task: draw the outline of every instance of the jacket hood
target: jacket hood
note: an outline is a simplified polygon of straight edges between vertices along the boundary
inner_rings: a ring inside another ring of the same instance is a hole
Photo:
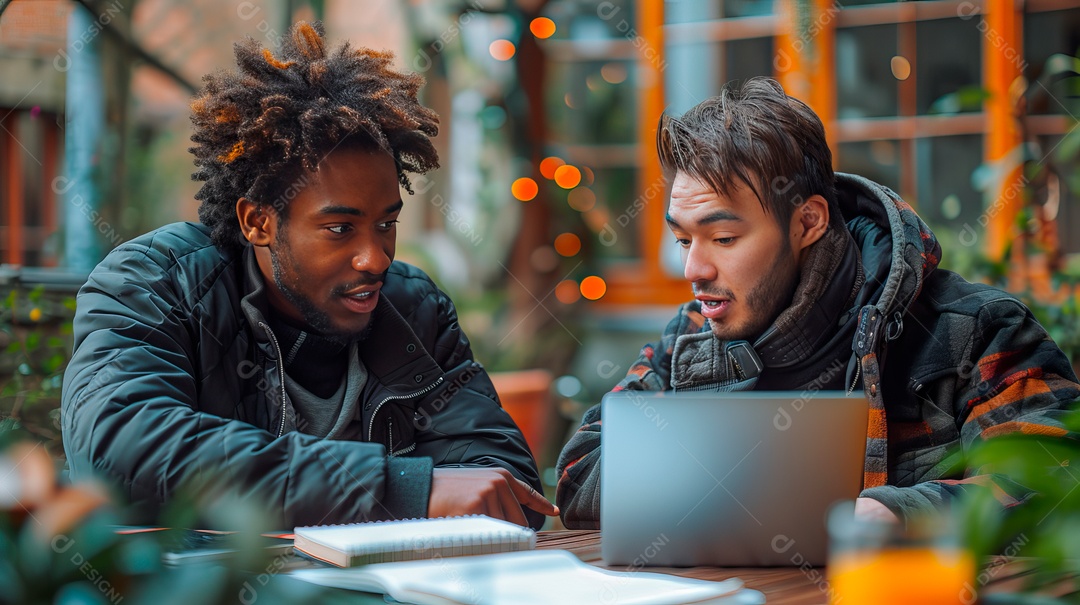
[[[934,234],[909,205],[889,188],[860,176],[836,172],[837,199],[842,214],[860,250],[867,282],[865,288],[881,291],[878,297],[866,302],[872,305],[885,317],[902,316],[919,294],[928,275],[937,268],[941,257],[941,248]]]

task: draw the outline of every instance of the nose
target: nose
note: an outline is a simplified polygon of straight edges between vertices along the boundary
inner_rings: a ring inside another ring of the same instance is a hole
[[[387,250],[379,240],[368,240],[360,242],[352,258],[352,266],[356,271],[369,273],[375,275],[381,275],[387,271],[393,259],[391,250]]]
[[[718,275],[715,266],[704,253],[703,247],[692,242],[689,248],[683,250],[684,270],[684,276],[686,280],[692,283],[701,282],[711,282],[716,280]]]

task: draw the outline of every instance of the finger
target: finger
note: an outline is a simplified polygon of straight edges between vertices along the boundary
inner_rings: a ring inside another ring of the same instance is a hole
[[[497,490],[500,502],[505,515],[504,519],[519,525],[528,527],[528,522],[514,493],[511,487],[513,479],[509,481],[497,482]]]
[[[557,516],[560,510],[540,493],[528,484],[520,480],[514,478],[509,482],[520,504],[548,516]]]
[[[492,491],[488,491],[484,497],[484,505],[486,509],[482,514],[495,518],[504,520],[508,519],[497,487]]]

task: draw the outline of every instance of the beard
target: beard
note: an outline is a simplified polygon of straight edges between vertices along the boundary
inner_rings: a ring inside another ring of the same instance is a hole
[[[752,342],[762,335],[766,330],[790,304],[799,280],[799,272],[797,262],[792,258],[790,243],[785,240],[785,244],[757,284],[749,292],[742,303],[749,311],[749,317],[739,325],[726,325],[710,320],[711,329],[715,337],[722,341],[746,340]],[[706,284],[700,287],[693,283],[694,292],[734,299],[734,292],[725,288],[713,288]]]
[[[279,237],[278,242],[278,251],[270,250],[271,264],[275,283],[282,294],[300,313],[305,323],[319,336],[336,344],[349,345],[364,340],[371,334],[373,319],[372,317],[362,329],[354,331],[344,330],[336,327],[328,314],[318,308],[312,299],[303,293],[298,277],[301,273],[296,268],[296,264],[290,248]],[[355,287],[347,285],[334,288],[332,295],[341,294]]]

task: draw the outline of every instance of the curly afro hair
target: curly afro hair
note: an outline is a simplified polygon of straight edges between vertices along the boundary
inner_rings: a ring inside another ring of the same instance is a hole
[[[234,45],[239,72],[217,72],[204,77],[205,89],[191,102],[195,164],[192,180],[205,181],[197,194],[200,221],[211,229],[213,242],[222,249],[237,250],[246,245],[235,211],[237,201],[244,196],[259,205],[273,208],[282,221],[287,215],[289,193],[305,171],[314,171],[325,156],[340,145],[382,151],[394,156],[401,185],[412,194],[406,172],[423,173],[439,167],[438,155],[430,139],[438,134],[438,115],[419,104],[416,94],[425,81],[421,76],[391,70],[392,53],[351,47],[348,42],[327,53],[322,23],[298,22],[284,37],[278,58],[250,37]]]

